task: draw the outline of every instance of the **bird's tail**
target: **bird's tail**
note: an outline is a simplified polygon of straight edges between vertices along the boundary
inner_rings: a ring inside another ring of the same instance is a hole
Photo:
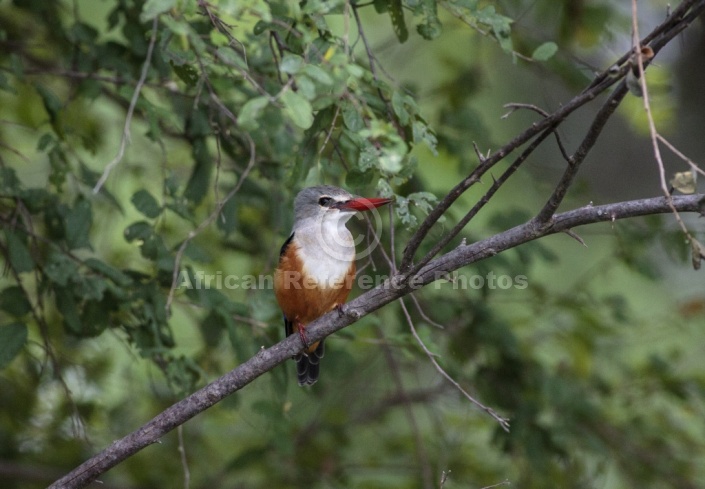
[[[297,368],[298,385],[302,386],[307,385],[313,385],[318,380],[319,374],[320,360],[324,355],[324,342],[320,341],[314,351],[298,355],[295,357]]]

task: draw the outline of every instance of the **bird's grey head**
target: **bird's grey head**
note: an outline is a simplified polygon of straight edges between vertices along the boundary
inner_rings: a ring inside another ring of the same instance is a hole
[[[313,221],[326,221],[330,220],[346,222],[356,211],[337,207],[339,204],[347,202],[354,198],[350,193],[340,188],[328,185],[322,185],[305,188],[298,193],[294,201],[295,225]]]

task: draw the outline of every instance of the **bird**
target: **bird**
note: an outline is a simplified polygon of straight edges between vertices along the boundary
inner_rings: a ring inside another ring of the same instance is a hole
[[[292,232],[281,248],[278,265],[274,274],[274,290],[277,301],[283,313],[286,336],[298,333],[305,347],[303,351],[294,357],[297,367],[297,377],[299,386],[311,386],[318,380],[320,359],[324,356],[324,342],[320,341],[310,344],[305,333],[307,325],[319,317],[335,309],[341,310],[351,290],[356,271],[355,258],[355,242],[345,223],[357,212],[368,211],[391,202],[390,198],[364,198],[355,196],[343,189],[328,185],[320,185],[302,189],[294,199],[294,222]]]

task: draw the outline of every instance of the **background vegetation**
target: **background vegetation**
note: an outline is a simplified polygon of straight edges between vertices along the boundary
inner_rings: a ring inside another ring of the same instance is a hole
[[[382,250],[397,258],[429,210],[488,155],[542,117],[531,111],[504,108],[507,103],[528,103],[552,112],[568,102],[632,47],[630,5],[595,1],[376,0],[372,2],[220,0],[208,3],[173,0],[0,0],[0,244],[5,272],[0,281],[0,477],[4,488],[44,487],[187,394],[283,338],[280,313],[270,288],[183,288],[178,274],[270,275],[291,225],[293,195],[304,186],[330,182],[364,195],[396,195],[395,207],[383,216]],[[100,477],[104,488],[173,487],[486,487],[498,484],[524,488],[705,487],[705,373],[703,366],[705,299],[701,272],[693,271],[690,242],[672,216],[667,214],[576,229],[587,248],[564,234],[529,243],[460,270],[462,276],[526,276],[527,288],[457,287],[461,280],[436,282],[401,302],[394,302],[330,338],[320,380],[311,390],[297,387],[291,362],[277,368]],[[561,209],[663,195],[642,98],[628,94],[601,136]],[[697,163],[705,152],[704,31],[697,22],[661,52],[647,72],[652,115],[660,134]],[[536,151],[449,246],[477,241],[526,221],[541,209],[567,165],[552,137]],[[476,203],[509,165],[503,162],[457,201],[420,247],[421,257]],[[563,145],[573,152],[606,97],[572,115],[558,130]],[[468,401],[431,363],[410,326],[453,380],[510,421],[509,431]],[[645,35],[671,11],[663,2],[639,2],[638,24]],[[390,264],[380,250],[357,265],[374,274],[390,275]],[[693,169],[674,153],[663,154],[667,176]],[[692,237],[704,242],[702,221],[682,215]]]

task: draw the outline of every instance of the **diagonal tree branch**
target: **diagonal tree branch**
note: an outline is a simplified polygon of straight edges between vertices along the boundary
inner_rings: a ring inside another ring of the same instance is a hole
[[[347,304],[344,314],[332,312],[311,323],[307,329],[308,340],[314,342],[344,328],[385,305],[441,278],[451,271],[545,236],[562,232],[578,226],[607,221],[615,221],[627,218],[672,212],[669,202],[663,197],[623,202],[600,206],[587,206],[556,215],[551,222],[538,231],[530,221],[489,238],[467,245],[462,245],[429,263],[408,281],[401,281],[398,275],[391,278],[378,287],[363,294]],[[238,391],[258,377],[271,370],[302,350],[303,346],[299,335],[292,335],[267,349],[263,348],[248,361],[182,400],[174,404],[135,431],[116,441],[99,453],[51,485],[49,489],[74,489],[84,487],[114,466],[151,444],[158,442],[161,437],[228,396]],[[679,212],[695,212],[705,216],[705,194],[672,197],[672,203]]]
[[[498,179],[493,179],[493,183],[487,191],[480,199],[453,228],[438,240],[434,245],[432,249],[407,272],[409,276],[413,275],[429,262],[454,238],[461,232],[464,228],[481,210],[486,205],[499,189],[519,168],[540,144],[551,134],[555,132],[556,123],[548,128],[536,138],[531,143],[514,161],[502,174]]]
[[[490,156],[481,160],[479,165],[463,180],[456,185],[436,206],[427,216],[406,245],[399,269],[403,272],[409,272],[416,252],[430,230],[438,220],[465,191],[480,180],[483,175],[512,152],[550,127],[559,125],[566,117],[579,108],[591,101],[625,76],[631,67],[628,62],[633,52],[631,48],[614,65],[597,76],[589,86],[579,95],[544,119],[535,123],[529,128]],[[639,45],[649,45],[656,53],[688,26],[705,11],[705,0],[685,0],[675,8],[665,20],[644,37]],[[562,195],[555,195],[540,214],[540,221],[555,210],[564,196],[564,190]],[[566,171],[565,180],[569,185],[582,160]],[[589,150],[591,146],[584,146],[577,151]],[[603,114],[609,117],[612,112]],[[619,67],[615,72],[614,66]],[[555,206],[553,211],[549,209]]]

